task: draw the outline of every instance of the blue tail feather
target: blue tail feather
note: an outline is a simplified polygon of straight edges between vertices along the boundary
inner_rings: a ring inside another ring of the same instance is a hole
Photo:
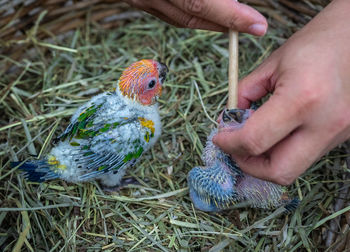
[[[11,166],[14,167],[20,165],[19,168],[20,170],[24,171],[24,177],[28,180],[34,182],[43,182],[45,181],[54,179],[59,178],[59,174],[54,172],[50,169],[50,165],[45,161],[43,160],[40,160],[36,161],[28,161],[24,163],[20,162],[11,162]]]
[[[288,202],[284,207],[286,209],[286,213],[291,213],[295,211],[299,205],[300,201],[298,198],[294,198]]]

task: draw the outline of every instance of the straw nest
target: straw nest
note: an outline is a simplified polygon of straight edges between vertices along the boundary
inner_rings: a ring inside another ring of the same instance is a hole
[[[235,209],[219,214],[209,214],[194,210],[188,196],[186,175],[192,167],[201,163],[200,157],[206,137],[212,126],[204,111],[212,118],[216,117],[226,102],[227,92],[228,41],[225,34],[196,30],[178,29],[116,1],[9,1],[1,0],[0,9],[0,110],[0,251],[15,251],[190,251],[310,251],[323,250],[342,251],[350,249],[349,224],[349,164],[348,145],[339,146],[312,166],[290,189],[290,194],[302,199],[300,207],[290,215],[279,215],[275,212],[246,208]],[[158,144],[144,156],[138,166],[129,170],[127,175],[136,178],[141,184],[125,188],[114,194],[105,194],[96,183],[70,184],[60,181],[39,184],[24,181],[19,172],[9,167],[10,160],[22,160],[34,155],[44,155],[51,146],[51,140],[63,130],[75,109],[96,94],[113,88],[121,72],[128,64],[142,58],[158,58],[169,66],[170,72],[160,104],[164,131]],[[244,76],[251,71],[289,36],[326,5],[327,1],[250,0],[246,1],[268,16],[271,31],[263,38],[240,35],[240,75]]]

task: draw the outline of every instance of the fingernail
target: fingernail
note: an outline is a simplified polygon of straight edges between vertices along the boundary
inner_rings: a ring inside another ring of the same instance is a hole
[[[267,29],[266,25],[259,23],[255,23],[257,24],[250,25],[248,29],[251,34],[252,32],[252,34],[261,36],[265,34],[266,33],[266,29]]]

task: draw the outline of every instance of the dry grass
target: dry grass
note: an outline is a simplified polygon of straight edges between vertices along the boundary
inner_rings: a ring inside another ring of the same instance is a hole
[[[190,251],[314,251],[333,250],[349,240],[349,200],[339,210],[335,206],[339,198],[347,198],[349,185],[348,152],[346,146],[341,146],[320,160],[290,188],[290,194],[302,199],[300,207],[290,215],[278,215],[273,212],[247,208],[236,209],[219,214],[211,214],[195,211],[188,196],[186,177],[189,170],[194,166],[201,163],[200,157],[206,137],[213,125],[205,115],[193,82],[198,82],[202,98],[210,117],[215,118],[226,103],[228,57],[227,53],[228,41],[225,35],[212,32],[178,29],[167,25],[149,16],[145,16],[117,29],[105,31],[93,23],[66,35],[43,41],[27,40],[34,46],[21,61],[14,61],[4,54],[0,56],[0,65],[10,65],[9,71],[0,70],[0,135],[1,139],[0,166],[0,251]],[[128,175],[140,180],[140,185],[123,189],[120,193],[111,195],[103,192],[96,183],[70,184],[60,181],[38,184],[25,181],[20,174],[8,165],[11,160],[21,160],[37,154],[44,155],[51,146],[51,139],[62,132],[75,109],[96,94],[112,88],[121,72],[128,64],[142,58],[154,58],[166,63],[171,70],[162,96],[160,109],[164,128],[160,141],[150,152],[145,154],[137,167],[130,169]],[[240,75],[244,76],[251,71],[284,40],[279,31],[271,29],[270,34],[261,39],[242,34],[240,41]],[[332,220],[336,219],[334,245],[326,247],[325,238]]]

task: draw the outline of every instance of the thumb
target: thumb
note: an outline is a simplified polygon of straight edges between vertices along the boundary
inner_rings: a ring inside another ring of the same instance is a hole
[[[237,31],[242,32],[248,33],[254,35],[261,36],[265,34],[267,30],[268,26],[268,24],[264,16],[256,10],[248,5],[236,2],[235,5],[236,10],[233,10],[236,12],[231,14],[232,19],[229,22],[229,28]],[[235,18],[233,18],[234,16],[233,15],[235,14]]]

